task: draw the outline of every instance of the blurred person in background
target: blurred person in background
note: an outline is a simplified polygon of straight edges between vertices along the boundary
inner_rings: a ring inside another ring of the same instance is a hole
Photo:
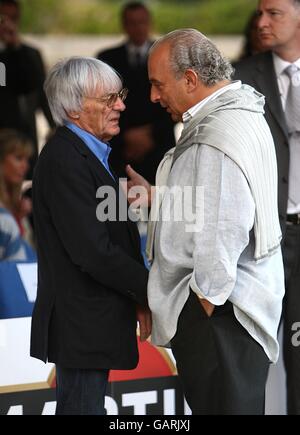
[[[29,198],[22,198],[22,184],[25,179],[29,166],[29,161],[33,150],[31,142],[24,136],[20,133],[13,130],[4,129],[0,131],[0,251],[0,259],[23,260],[27,260],[26,247],[22,239],[32,242],[32,236],[27,218],[31,211],[31,202]]]
[[[34,151],[30,162],[30,166],[28,176],[32,179],[33,168],[38,155],[38,139],[36,123],[36,112],[39,108],[43,113],[51,129],[55,126],[43,89],[43,85],[45,78],[45,70],[42,58],[40,53],[37,49],[22,42],[19,33],[19,27],[21,15],[21,3],[17,0],[0,0],[0,15],[2,22],[0,25],[0,61],[6,65],[7,69],[7,88],[0,88],[1,105],[0,110],[0,127],[13,128],[23,132],[30,137],[34,145]]]
[[[112,148],[111,162],[117,173],[122,176],[126,175],[124,168],[126,163],[130,163],[134,168],[154,184],[156,170],[163,156],[167,150],[175,145],[174,125],[169,115],[160,106],[151,104],[150,97],[150,86],[148,78],[147,67],[148,52],[153,42],[150,37],[152,21],[150,10],[141,2],[128,2],[121,11],[121,19],[123,28],[128,40],[123,44],[114,48],[98,53],[97,58],[111,65],[122,77],[125,86],[130,90],[126,103],[126,111],[122,117],[120,123],[121,131],[120,135],[111,141]]]
[[[278,204],[280,221],[283,234],[282,248],[285,270],[285,285],[286,291],[283,309],[283,353],[287,379],[287,401],[288,415],[300,415],[300,347],[297,338],[297,328],[300,318],[300,178],[300,39],[300,0],[259,0],[257,8],[257,25],[260,39],[265,52],[243,60],[235,65],[236,72],[234,77],[254,87],[266,97],[265,116],[273,136],[277,155],[278,167]]]

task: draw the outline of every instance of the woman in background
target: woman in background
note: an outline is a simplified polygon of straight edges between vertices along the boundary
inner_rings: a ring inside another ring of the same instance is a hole
[[[32,144],[25,136],[13,130],[8,129],[4,129],[0,131],[0,260],[27,260],[28,254],[27,246],[23,239],[26,235],[26,227],[28,231],[28,224],[25,217],[31,212],[31,201],[27,198],[22,198],[21,194],[22,186],[29,168],[29,162],[32,152]]]

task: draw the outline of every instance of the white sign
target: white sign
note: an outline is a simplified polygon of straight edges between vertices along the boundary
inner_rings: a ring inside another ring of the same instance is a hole
[[[35,302],[36,298],[37,290],[37,263],[25,263],[23,264],[18,264],[17,267],[20,277],[27,295],[28,301],[32,303]]]

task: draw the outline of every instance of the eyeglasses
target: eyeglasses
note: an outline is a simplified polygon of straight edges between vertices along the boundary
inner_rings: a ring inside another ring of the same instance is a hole
[[[116,93],[111,93],[106,95],[102,97],[92,97],[84,96],[86,97],[84,98],[97,100],[106,104],[109,108],[113,107],[119,97],[123,103],[127,97],[129,90],[126,88],[124,88],[120,91]]]

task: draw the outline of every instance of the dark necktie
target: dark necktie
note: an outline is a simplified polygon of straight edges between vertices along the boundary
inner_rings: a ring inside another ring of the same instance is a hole
[[[135,66],[136,68],[140,68],[143,64],[143,61],[142,56],[139,50],[138,49],[135,53]]]

